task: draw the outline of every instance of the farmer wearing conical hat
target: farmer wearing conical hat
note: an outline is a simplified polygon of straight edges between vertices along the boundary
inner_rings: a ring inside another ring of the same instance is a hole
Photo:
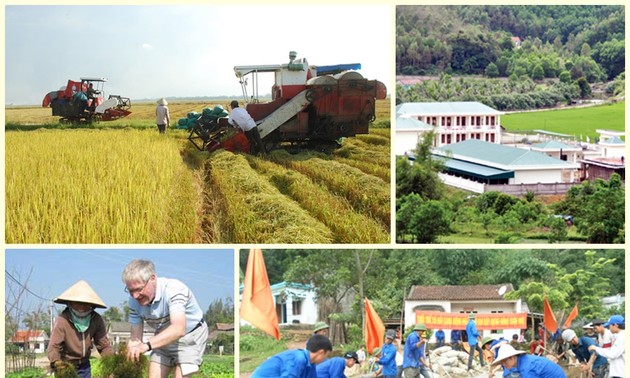
[[[67,306],[58,317],[53,328],[47,352],[53,370],[61,366],[66,362],[74,365],[80,378],[91,378],[90,355],[94,345],[101,356],[112,355],[113,351],[108,338],[105,324],[101,316],[93,310],[97,308],[107,308],[102,300],[86,281],[81,280],[73,285],[54,300],[55,303],[63,304]]]
[[[524,351],[514,349],[510,344],[500,346],[497,358],[492,363],[493,366],[502,366],[504,370],[503,377],[508,377],[517,376],[521,378],[565,378],[566,376],[562,368],[558,364],[547,358],[528,354]]]
[[[159,133],[164,134],[166,129],[170,126],[170,115],[168,107],[167,108],[168,103],[165,98],[161,98],[161,99],[157,101],[156,114],[156,121]]]

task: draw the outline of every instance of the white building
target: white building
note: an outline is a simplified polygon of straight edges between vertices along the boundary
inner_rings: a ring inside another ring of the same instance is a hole
[[[42,330],[17,330],[11,338],[11,342],[19,347],[23,351],[28,351],[36,353],[45,353],[46,351],[47,345],[50,339],[48,335]]]
[[[466,314],[475,313],[480,320],[485,314],[493,316],[500,315],[506,318],[513,316],[522,316],[529,311],[520,299],[512,300],[505,299],[504,295],[514,290],[511,284],[495,284],[497,285],[423,286],[413,286],[410,290],[409,294],[405,301],[404,309],[405,329],[415,324],[419,311],[433,311],[450,314]],[[514,334],[520,334],[521,328],[508,326],[498,326],[494,329],[480,330],[483,337],[500,335],[508,339]],[[445,326],[441,327],[446,335],[446,342],[450,342],[450,330],[456,328],[462,329],[461,325],[456,327],[449,328]],[[477,319],[477,327],[481,329],[480,322]],[[430,328],[438,328],[430,326],[426,325]],[[469,320],[466,315],[465,321]],[[522,329],[526,328],[526,324]]]
[[[397,106],[396,111],[396,140],[401,139],[412,138],[409,133],[405,133],[404,126],[399,130],[399,119],[410,118],[415,119],[429,126],[434,128],[436,134],[433,146],[438,147],[471,139],[475,139],[493,143],[501,143],[501,136],[500,117],[503,113],[478,102],[421,102],[419,103],[404,103]]]
[[[274,302],[278,319],[279,325],[296,324],[313,324],[317,322],[318,308],[314,288],[310,285],[286,282],[281,282],[271,286],[272,295]],[[249,323],[241,319],[241,325],[245,325]],[[240,290],[242,295],[243,286]]]
[[[476,140],[467,140],[462,142],[440,147],[433,151],[434,155],[444,159],[446,172],[453,175],[488,184],[507,184],[511,185],[524,184],[533,184],[568,183],[575,182],[579,176],[578,171],[581,165],[553,158],[541,152]]]

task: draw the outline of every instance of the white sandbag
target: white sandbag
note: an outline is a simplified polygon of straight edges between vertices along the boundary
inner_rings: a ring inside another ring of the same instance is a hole
[[[433,350],[433,354],[434,353],[437,355],[441,355],[441,354],[452,350],[453,349],[449,346],[442,346],[444,347],[437,348]]]
[[[454,350],[450,350],[442,354],[442,356],[449,357],[449,358],[454,357],[458,357],[460,352]]]
[[[465,369],[457,368],[459,367],[454,367],[451,369],[451,373],[454,374],[466,374],[467,371]]]

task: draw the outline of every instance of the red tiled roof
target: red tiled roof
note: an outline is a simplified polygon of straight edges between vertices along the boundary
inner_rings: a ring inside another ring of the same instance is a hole
[[[497,284],[493,285],[482,285],[460,286],[412,286],[407,300],[501,300],[503,297],[497,293],[500,287],[506,286],[506,293],[514,290],[512,284]]]
[[[44,331],[42,330],[20,330],[15,332],[11,339],[11,342],[24,342],[46,336]]]

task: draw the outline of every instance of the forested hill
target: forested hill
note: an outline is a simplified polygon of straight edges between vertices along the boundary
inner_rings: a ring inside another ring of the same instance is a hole
[[[559,77],[561,72],[569,71],[573,77],[585,77],[590,83],[611,80],[624,71],[625,61],[625,19],[623,6],[481,6],[398,6],[396,14],[396,71],[398,75],[434,75],[443,72],[456,75],[481,74],[491,77],[515,75],[520,78],[525,75],[535,79]],[[523,42],[519,49],[512,37],[517,37]]]

